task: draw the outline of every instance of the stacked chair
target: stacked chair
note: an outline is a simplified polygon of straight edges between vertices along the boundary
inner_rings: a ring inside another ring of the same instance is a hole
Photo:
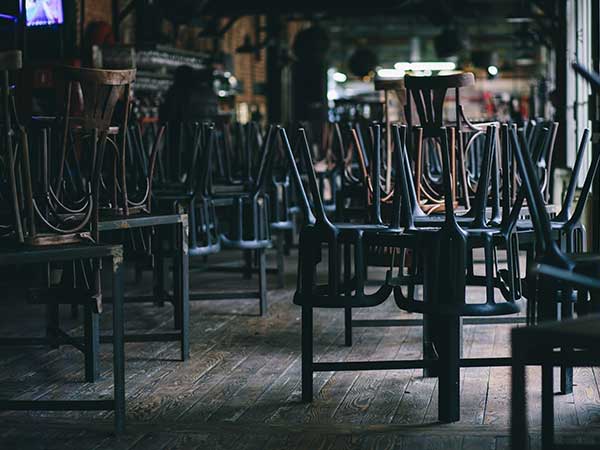
[[[225,249],[240,250],[244,256],[244,266],[240,269],[248,278],[254,271],[255,260],[258,274],[258,291],[208,292],[192,292],[190,300],[258,299],[261,316],[267,313],[267,274],[266,251],[273,246],[272,231],[278,232],[278,261],[283,259],[285,233],[293,228],[292,210],[289,198],[289,180],[286,171],[274,170],[277,153],[272,141],[274,131],[271,127],[263,137],[257,124],[251,123],[245,126],[237,124],[219,128],[212,124],[168,124],[170,140],[178,143],[165,153],[163,165],[170,161],[178,161],[173,156],[173,147],[179,150],[183,163],[178,165],[173,175],[160,182],[163,188],[159,188],[155,199],[170,208],[182,208],[190,217],[190,256],[200,256],[204,259]],[[225,266],[207,268],[216,271],[240,270],[236,267]],[[279,282],[283,283],[283,263],[278,268]],[[173,137],[172,130],[183,130],[178,133]]]
[[[1,409],[66,410],[115,410],[115,427],[118,432],[123,431],[125,408],[124,367],[124,334],[122,268],[123,251],[121,245],[99,245],[99,217],[103,162],[108,132],[114,107],[123,88],[130,80],[128,73],[103,73],[67,68],[63,72],[66,84],[65,113],[60,117],[62,145],[58,158],[51,158],[48,148],[50,130],[42,126],[36,135],[34,151],[30,151],[29,133],[18,121],[8,71],[17,72],[21,66],[20,52],[0,53],[0,69],[2,73],[2,194],[3,212],[10,211],[8,217],[3,217],[0,251],[0,265],[7,266],[39,264],[44,270],[34,272],[35,278],[41,278],[41,287],[28,289],[29,301],[46,305],[46,336],[42,338],[1,338],[0,343],[7,345],[71,345],[83,352],[85,361],[85,379],[89,382],[98,379],[99,317],[103,307],[100,271],[102,258],[112,261],[113,284],[112,288],[113,306],[114,398],[109,400],[92,400],[83,402],[64,400],[42,401],[1,400]],[[84,309],[84,336],[80,338],[69,335],[59,327],[58,310],[60,304],[81,305]],[[97,106],[87,97],[75,121],[69,114],[71,104],[79,94],[81,99],[91,91],[98,102]],[[50,274],[55,267],[66,273],[81,273],[80,279],[52,284]],[[67,139],[76,139],[78,151],[69,151]]]
[[[279,132],[285,144],[304,219],[300,233],[298,285],[293,301],[302,307],[302,400],[312,400],[312,376],[315,371],[424,368],[426,375],[439,377],[439,419],[446,422],[460,420],[459,368],[466,367],[510,365],[510,358],[460,358],[462,317],[479,318],[513,316],[521,312],[527,299],[527,320],[531,322],[571,317],[580,296],[578,309],[586,310],[585,292],[558,291],[553,300],[541,306],[537,281],[529,272],[523,280],[519,252],[527,251],[529,264],[540,256],[540,238],[532,221],[540,209],[546,215],[549,171],[557,124],[540,122],[525,127],[518,142],[516,126],[509,124],[471,124],[459,133],[443,126],[440,112],[447,84],[431,87],[407,81],[407,89],[418,90],[421,101],[420,113],[425,119],[426,133],[422,126],[392,126],[394,186],[390,192],[382,191],[381,162],[381,130],[379,126],[370,127],[370,139],[361,139],[355,127],[350,130],[360,168],[359,179],[369,212],[368,223],[335,221],[328,215],[312,160],[312,149],[302,128],[293,147],[283,129]],[[346,344],[351,345],[351,308],[375,307],[386,301],[392,293],[397,306],[404,311],[423,314],[423,359],[412,361],[342,362],[313,362],[312,308],[339,308],[346,312]],[[572,208],[575,189],[589,135],[587,131],[583,134],[576,164],[561,211],[552,219],[549,240],[571,252],[583,249],[585,232],[581,223],[584,204],[597,169],[598,157],[594,156],[577,204]],[[440,170],[435,191],[441,200],[426,212],[422,210],[415,181],[423,177],[417,170],[414,178],[409,150],[426,135],[439,158]],[[452,142],[462,133],[470,132],[482,137],[477,141],[471,139],[467,145],[478,151],[475,193],[469,198],[470,187],[455,165],[456,157]],[[389,269],[385,281],[368,294],[365,288],[369,254],[374,249],[385,255]],[[522,152],[532,159],[541,177],[528,186],[526,167],[518,159]],[[473,251],[482,249],[485,260],[484,274],[475,276]],[[570,367],[563,367],[561,379],[564,393],[571,389]],[[532,202],[526,189],[532,189],[541,196],[541,206]],[[456,201],[457,179],[464,198],[462,209]],[[384,198],[389,202],[388,214],[381,214],[386,205]],[[506,254],[506,265],[502,267],[500,254]],[[422,286],[422,296],[417,295],[417,286]]]
[[[536,305],[541,325],[513,330],[512,340],[513,356],[512,380],[511,447],[527,449],[529,445],[529,437],[527,428],[525,370],[526,364],[542,365],[542,407],[541,448],[545,450],[556,448],[554,441],[554,366],[561,367],[561,390],[565,391],[565,378],[570,382],[570,365],[588,366],[598,364],[598,355],[595,347],[598,341],[598,314],[571,320],[573,304],[577,305],[579,314],[600,312],[599,301],[600,283],[597,278],[600,271],[600,255],[579,250],[574,253],[565,248],[563,239],[556,235],[557,225],[545,212],[543,191],[534,188],[538,183],[538,169],[527,152],[528,140],[524,133],[518,134],[513,132],[511,138],[517,150],[518,162],[522,169],[522,182],[525,187],[531,212],[531,217],[538,245],[530,276],[535,282]],[[587,192],[596,172],[600,157],[597,152],[592,158],[592,162],[584,183],[582,195],[584,203]],[[589,81],[596,92],[600,91],[600,78],[575,62],[574,69]],[[577,173],[580,163],[578,154],[573,175]],[[581,444],[578,448],[594,448]],[[567,192],[568,199],[571,189],[571,183]],[[562,320],[558,323],[551,323],[558,318]],[[578,202],[576,210],[583,204]],[[563,215],[558,222],[565,221]]]

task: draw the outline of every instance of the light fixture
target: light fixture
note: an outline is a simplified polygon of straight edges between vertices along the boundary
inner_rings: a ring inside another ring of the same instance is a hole
[[[335,72],[333,75],[333,80],[339,83],[343,83],[347,81],[347,75],[341,72]]]
[[[394,79],[401,78],[405,75],[403,70],[393,69],[379,69],[377,72],[377,76],[381,78],[392,78]]]
[[[495,65],[490,65],[489,67],[488,65],[487,71],[490,76],[493,77],[497,76],[499,72],[498,67],[494,66]]]
[[[399,71],[451,71],[456,69],[456,63],[450,61],[442,62],[398,62],[394,64],[394,68]]]

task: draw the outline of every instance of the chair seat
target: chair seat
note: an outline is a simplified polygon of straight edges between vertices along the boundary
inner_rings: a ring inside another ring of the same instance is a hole
[[[519,220],[517,223],[517,227],[519,230],[524,229],[533,229],[533,224],[531,220]],[[550,221],[550,223],[552,230],[562,230],[567,222],[565,221]]]
[[[521,301],[502,301],[498,302],[445,304],[438,302],[430,302],[419,300],[409,300],[403,295],[400,287],[394,287],[394,296],[397,306],[401,309],[410,312],[425,314],[431,314],[469,317],[498,316],[516,314],[521,312]]]

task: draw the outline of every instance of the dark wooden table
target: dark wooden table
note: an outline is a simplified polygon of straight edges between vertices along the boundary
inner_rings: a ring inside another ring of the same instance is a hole
[[[175,227],[174,239],[172,243],[173,253],[173,290],[172,301],[174,309],[175,332],[146,333],[138,334],[126,334],[125,342],[180,341],[181,360],[186,361],[189,357],[189,269],[188,246],[188,235],[189,231],[187,214],[149,215],[142,215],[100,220],[98,225],[99,233],[104,233],[138,228],[161,227]],[[165,299],[156,297],[162,293],[156,292],[152,295],[136,296],[125,296],[125,302],[158,302]],[[102,336],[101,342],[110,342],[110,336]],[[159,273],[158,278],[162,280],[163,275]]]
[[[118,434],[124,430],[125,416],[124,342],[123,278],[122,274],[123,250],[121,245],[82,245],[75,245],[30,248],[26,247],[0,251],[0,266],[8,266],[38,264],[46,264],[54,262],[65,262],[83,260],[96,260],[107,259],[111,260],[112,268],[113,336],[112,334],[113,356],[114,397],[110,400],[52,400],[48,401],[32,400],[0,400],[0,410],[115,410],[115,428]],[[42,342],[53,344],[47,336],[46,338],[4,338],[0,340],[0,344],[15,345],[38,344]],[[83,348],[90,347],[97,349],[97,342],[84,342]],[[85,351],[87,357],[90,352]]]
[[[579,318],[535,326],[512,329],[512,394],[511,443],[513,449],[524,450],[528,448],[528,433],[526,403],[526,379],[525,366],[530,365],[540,365],[542,369],[542,449],[546,450],[561,448],[554,444],[554,401],[553,370],[555,366],[568,365],[572,367],[600,365],[600,313]]]

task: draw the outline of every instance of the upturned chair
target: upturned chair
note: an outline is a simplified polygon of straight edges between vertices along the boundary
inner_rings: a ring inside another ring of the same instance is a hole
[[[11,73],[20,70],[22,66],[21,51],[0,52],[0,70],[2,78],[2,123],[2,138],[3,156],[0,160],[2,172],[2,178],[6,180],[0,192],[0,201],[2,205],[2,220],[0,224],[0,237],[10,239],[16,236],[18,242],[23,242],[25,238],[21,214],[22,213],[23,201],[18,196],[16,166],[18,146],[15,141],[15,134],[19,133],[17,139],[20,144],[21,149],[25,148],[25,142],[26,136],[17,124],[16,111],[14,105],[14,99],[11,91],[10,80]]]
[[[531,226],[536,230],[536,221],[545,223],[537,223],[538,229],[535,233],[535,246],[528,256],[528,266],[541,259],[543,263],[546,258],[550,258],[557,247],[569,257],[577,262],[581,255],[585,255],[585,245],[580,236],[585,236],[585,228],[581,222],[581,218],[587,197],[600,163],[600,153],[594,154],[583,185],[574,213],[569,215],[574,186],[576,186],[581,163],[581,158],[589,138],[589,131],[585,129],[580,146],[580,149],[569,185],[563,208],[557,217],[553,219],[549,218],[543,205],[544,191],[542,187],[535,189],[536,203],[532,203],[528,197],[528,204],[535,205],[536,218],[532,213]],[[539,281],[528,272],[526,295],[528,299],[528,310],[530,317],[530,323],[534,324],[539,322],[573,317],[576,310],[583,313],[589,308],[586,291],[574,292],[571,288],[564,291],[558,290],[551,297],[548,290],[542,295],[539,285]],[[517,135],[513,131],[511,138],[513,147],[519,145],[524,157],[524,163],[528,164],[529,152],[528,140],[524,133]],[[560,386],[563,393],[572,393],[572,370],[568,367],[564,367],[561,371]],[[535,187],[538,180],[537,173],[535,177],[529,176],[529,182]],[[541,234],[539,229],[545,229],[546,223],[549,229],[548,233]],[[537,198],[538,190],[541,198],[541,203]],[[592,264],[592,260],[585,262]]]
[[[58,197],[64,187],[65,166],[67,159],[70,135],[80,144],[89,138],[89,130],[97,129],[98,137],[94,145],[104,149],[108,143],[112,150],[111,161],[103,166],[101,202],[103,211],[118,215],[127,215],[142,211],[146,204],[145,200],[139,204],[130,199],[127,189],[127,134],[131,95],[131,85],[135,79],[136,70],[106,70],[66,67],[59,71],[58,78],[65,82],[65,105],[61,118],[63,129],[60,158],[58,168],[58,175],[52,190]],[[113,126],[115,108],[120,97],[123,97],[123,107],[118,126]],[[73,103],[77,104],[80,111],[73,110]]]
[[[577,253],[567,254],[560,249],[544,206],[543,192],[534,187],[539,185],[536,171],[536,167],[527,151],[527,140],[523,133],[518,134],[512,129],[511,139],[516,150],[517,162],[521,168],[521,180],[526,192],[536,237],[536,253],[535,264],[539,268],[530,275],[535,281],[536,299],[539,322],[562,320],[572,317],[572,304],[577,302],[586,306],[587,311],[600,312],[596,291],[589,302],[589,288],[594,289],[598,283],[587,283],[585,279],[596,279],[600,273],[600,255],[587,253]],[[553,419],[552,400],[553,393],[552,372],[552,365],[543,368],[543,395],[542,420],[543,426],[542,439],[544,448],[551,448],[552,436],[547,432],[552,430]],[[573,351],[568,344],[561,347],[561,357],[566,357],[561,366],[561,391],[566,394],[572,387],[572,370],[568,361]],[[514,420],[518,423],[522,422],[521,411],[513,410]],[[597,153],[592,164],[597,163]],[[518,391],[512,395],[521,395]],[[550,424],[549,431],[546,424]],[[514,376],[520,376],[516,372]],[[577,295],[573,295],[575,290]]]
[[[33,257],[54,253],[64,264],[64,273],[75,267],[84,274],[81,281],[75,284],[63,283],[51,285],[49,275],[52,268],[51,260],[45,260],[46,270],[43,276],[43,287],[33,287],[28,290],[29,300],[46,306],[46,340],[53,347],[76,342],[59,327],[58,308],[60,304],[83,305],[85,310],[83,344],[73,344],[85,354],[85,377],[87,381],[94,381],[98,378],[99,348],[99,316],[103,308],[100,272],[100,256],[111,256],[113,249],[120,265],[122,257],[122,247],[93,245],[99,242],[98,224],[99,196],[104,145],[100,139],[99,129],[94,127],[97,123],[81,120],[78,131],[87,138],[81,140],[78,152],[62,150],[58,167],[51,165],[56,160],[50,152],[50,128],[44,127],[33,133],[37,151],[30,155],[29,134],[17,121],[16,114],[7,107],[11,102],[6,76],[3,91],[4,115],[3,131],[7,135],[4,141],[9,162],[5,175],[19,182],[9,184],[14,207],[15,223],[13,235],[22,253],[30,252]],[[16,129],[19,134],[18,145],[14,146],[12,139]],[[66,256],[58,256],[62,251]],[[65,133],[64,140],[70,135]]]
[[[351,363],[337,362],[317,363],[313,361],[313,308],[337,308],[341,309],[373,307],[386,301],[394,287],[386,282],[373,293],[366,293],[364,271],[366,264],[366,249],[370,244],[385,245],[388,235],[393,236],[397,245],[401,240],[404,248],[416,248],[422,235],[403,231],[400,209],[401,202],[405,209],[409,203],[405,195],[402,200],[400,193],[402,189],[397,185],[395,191],[393,222],[389,228],[382,224],[362,224],[334,223],[328,219],[318,187],[318,182],[313,167],[309,146],[303,128],[299,132],[299,143],[301,158],[307,175],[311,202],[296,163],[296,159],[284,130],[280,129],[280,134],[287,150],[294,180],[298,189],[304,221],[300,234],[298,284],[293,301],[302,307],[302,400],[311,402],[313,395],[312,374],[317,371],[415,367],[415,361],[381,362],[361,362]],[[395,158],[401,167],[403,158]],[[321,263],[327,263],[327,268],[320,269]],[[327,255],[327,261],[322,260],[324,251]],[[404,178],[396,177],[398,184]],[[325,275],[324,283],[318,279]],[[372,234],[378,238],[366,238]],[[378,133],[378,126],[373,132]]]

